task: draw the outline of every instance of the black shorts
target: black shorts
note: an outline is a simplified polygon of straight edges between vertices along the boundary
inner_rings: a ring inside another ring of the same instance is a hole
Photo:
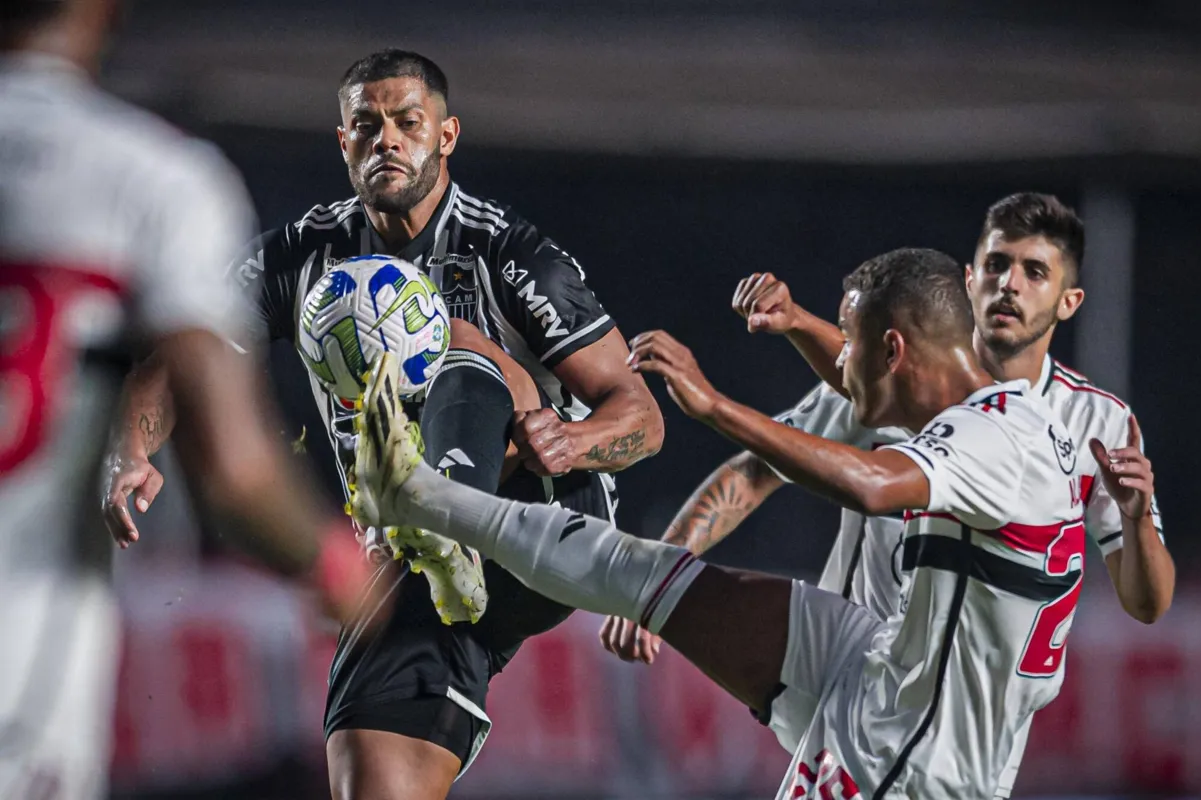
[[[457,708],[473,706],[483,714],[490,679],[505,667],[525,640],[563,622],[574,610],[533,592],[494,562],[486,561],[483,568],[489,596],[488,609],[478,623],[443,625],[430,599],[428,583],[422,575],[411,574],[399,561],[381,565],[374,579],[392,581],[397,596],[391,618],[377,634],[362,640],[353,625],[341,631],[330,672],[324,727],[326,738],[335,730],[356,728],[389,731],[433,742],[452,751],[466,766],[475,749],[480,727],[465,729],[461,723],[451,737],[435,731],[426,736],[420,732],[428,723],[430,698],[453,698]],[[554,501],[569,509],[608,519],[613,501],[600,474],[575,472],[552,481]],[[546,484],[542,479],[519,468],[497,494],[527,502],[547,502]]]

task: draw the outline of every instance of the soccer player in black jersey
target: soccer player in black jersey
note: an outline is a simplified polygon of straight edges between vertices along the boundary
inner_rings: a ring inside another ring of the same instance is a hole
[[[232,270],[232,277],[256,294],[264,336],[296,342],[297,305],[326,270],[353,256],[385,252],[417,264],[439,285],[453,317],[473,324],[491,342],[463,347],[458,335],[419,412],[430,464],[468,485],[527,501],[556,503],[591,515],[611,517],[615,501],[611,474],[658,450],[664,433],[661,414],[642,378],[625,367],[629,351],[616,325],[584,283],[584,273],[577,261],[505,205],[471,196],[450,179],[447,162],[457,143],[460,122],[449,114],[447,78],[432,61],[414,53],[390,49],[366,57],[347,70],[338,91],[343,121],[337,135],[356,196],[340,202],[315,207],[296,222],[265,235]],[[344,628],[331,670],[325,727],[334,798],[442,798],[478,750],[489,727],[484,705],[488,681],[510,660],[523,640],[564,620],[570,610],[533,593],[490,561],[483,565],[489,604],[478,622],[444,625],[430,600],[427,582],[381,565],[379,580],[394,580],[398,611],[374,640],[361,641],[354,626]],[[127,471],[115,480],[107,511],[121,538],[137,533],[118,512],[131,493],[142,511],[161,484],[135,423],[120,446]],[[354,459],[353,411],[313,383],[344,478]],[[506,376],[518,367],[533,377],[543,407],[516,411]],[[135,392],[126,407],[170,424],[168,398]],[[512,445],[520,467],[505,477],[505,450]],[[389,544],[370,530],[367,538],[386,550]]]

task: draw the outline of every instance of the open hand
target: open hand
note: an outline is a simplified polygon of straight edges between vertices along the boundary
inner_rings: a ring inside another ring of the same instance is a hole
[[[625,661],[640,661],[649,665],[653,663],[660,650],[662,638],[642,628],[632,621],[610,615],[605,620],[599,635],[603,648]]]
[[[721,396],[701,371],[691,351],[664,331],[651,331],[637,335],[630,343],[631,352],[628,361],[633,372],[657,374],[664,378],[670,396],[685,413],[698,420],[705,421],[712,417]]]
[[[1128,439],[1126,447],[1107,451],[1099,439],[1093,438],[1088,445],[1099,467],[1100,474],[1107,490],[1117,505],[1122,515],[1131,520],[1138,520],[1150,514],[1154,489],[1154,476],[1151,463],[1141,450],[1141,431],[1133,414],[1128,417]]]
[[[105,495],[102,504],[102,511],[106,526],[116,542],[123,549],[139,539],[140,535],[129,510],[129,498],[132,493],[136,509],[142,514],[147,511],[161,489],[164,481],[162,474],[144,457],[113,456],[109,462],[106,479]]]

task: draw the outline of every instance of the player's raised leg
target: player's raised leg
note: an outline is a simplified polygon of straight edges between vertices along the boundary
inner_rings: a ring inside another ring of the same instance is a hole
[[[609,522],[554,507],[524,504],[493,497],[447,480],[423,462],[413,442],[418,430],[406,421],[387,375],[397,364],[387,356],[379,362],[369,384],[357,462],[359,481],[354,498],[355,512],[368,523],[407,523],[443,532],[498,562],[534,590],[567,606],[639,620],[666,640],[742,702],[761,714],[767,711],[779,687],[789,641],[789,624],[794,582],[783,578],[706,566],[685,549],[624,534]]]

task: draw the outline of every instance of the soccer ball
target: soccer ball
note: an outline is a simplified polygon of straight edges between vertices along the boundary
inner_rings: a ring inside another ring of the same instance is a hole
[[[309,370],[331,393],[348,402],[358,399],[365,390],[364,379],[377,357],[385,351],[400,355],[404,385],[398,389],[406,397],[418,396],[440,368],[448,348],[450,337],[449,316],[445,302],[434,283],[414,265],[392,257],[373,255],[348,259],[322,276],[304,300],[299,319],[298,349]]]

